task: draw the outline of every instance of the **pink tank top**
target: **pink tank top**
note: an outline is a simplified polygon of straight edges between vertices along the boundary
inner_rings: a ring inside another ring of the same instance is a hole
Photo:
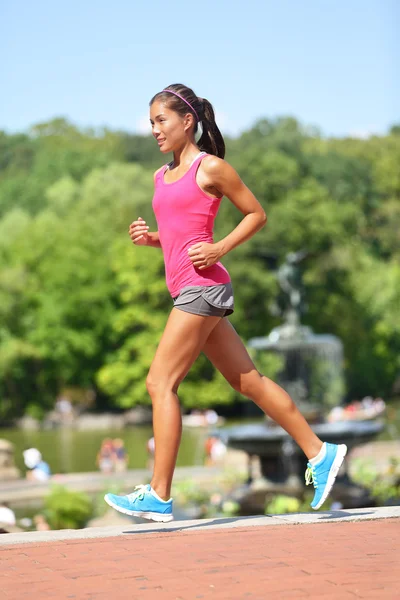
[[[230,282],[229,272],[219,262],[204,270],[200,270],[194,267],[188,254],[188,249],[195,244],[201,242],[213,243],[213,230],[214,222],[222,198],[211,198],[201,190],[196,180],[196,174],[201,161],[207,154],[202,152],[193,162],[188,171],[178,180],[169,184],[164,181],[164,174],[168,167],[167,165],[157,173],[155,181],[155,191],[153,201],[153,208],[157,221],[160,242],[164,257],[167,287],[172,297],[176,297],[185,286],[211,286]]]

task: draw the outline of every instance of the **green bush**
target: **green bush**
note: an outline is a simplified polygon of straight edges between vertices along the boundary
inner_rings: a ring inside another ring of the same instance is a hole
[[[283,494],[276,494],[276,495],[267,497],[265,507],[265,514],[280,514],[297,513],[312,512],[310,505],[313,495],[307,492],[300,498]]]
[[[301,505],[301,501],[297,498],[279,494],[267,501],[265,508],[265,514],[278,514],[295,513],[300,511]]]
[[[51,490],[50,494],[45,498],[45,512],[49,523],[52,529],[76,529],[83,528],[91,517],[93,512],[93,507],[91,499],[86,493],[69,490],[62,486],[54,486]]]
[[[378,470],[373,460],[360,458],[354,461],[355,470],[352,476],[355,482],[363,486],[369,490],[379,505],[383,505],[389,502],[400,500],[400,461],[397,457],[393,457],[388,460],[388,463],[383,471]]]
[[[210,498],[210,492],[199,485],[196,481],[187,479],[174,484],[174,497],[178,504],[184,505],[191,504],[199,504],[208,503]]]

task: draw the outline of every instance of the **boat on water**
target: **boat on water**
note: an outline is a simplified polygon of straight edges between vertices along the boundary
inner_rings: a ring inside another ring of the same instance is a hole
[[[355,401],[346,406],[337,406],[332,409],[327,416],[327,422],[334,423],[332,422],[347,421],[366,421],[375,419],[383,415],[386,410],[386,404],[382,398],[373,398],[368,396],[359,401]]]
[[[225,419],[217,414],[215,410],[209,409],[210,410],[201,411],[197,410],[190,413],[182,416],[182,422],[183,426],[190,427],[211,427],[220,426],[225,423]]]

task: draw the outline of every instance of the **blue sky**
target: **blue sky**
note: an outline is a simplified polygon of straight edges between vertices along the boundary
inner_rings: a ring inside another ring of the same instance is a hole
[[[164,1],[117,0],[113,2],[72,0],[67,3],[44,1],[0,0],[0,82],[3,93],[0,103],[0,128],[10,132],[26,130],[33,124],[63,115],[79,126],[104,126],[132,131],[147,132],[148,102],[154,93],[171,83],[184,83],[214,104],[222,132],[235,134],[249,127],[260,117],[295,116],[304,124],[318,126],[324,135],[356,135],[361,137],[387,131],[389,125],[400,121],[400,41],[396,34],[400,29],[400,3],[395,0],[321,0],[317,1],[281,0],[242,0]]]

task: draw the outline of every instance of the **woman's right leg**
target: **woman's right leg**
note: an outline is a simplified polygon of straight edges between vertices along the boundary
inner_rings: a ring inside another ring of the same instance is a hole
[[[204,347],[203,351],[216,368],[221,372],[234,389],[252,400],[269,416],[286,430],[295,440],[309,459],[315,457],[321,449],[323,443],[312,430],[306,420],[285,390],[271,380],[259,373],[250,357],[244,344],[232,325],[227,319],[222,319],[220,323],[213,329]]]
[[[279,386],[269,379],[261,375],[255,367],[243,343],[231,324],[226,319],[222,319],[209,336],[203,350],[207,356],[233,387],[244,395],[250,398],[291,435],[302,449],[309,460],[306,476],[306,483],[313,482],[315,489],[314,497],[311,503],[312,508],[316,510],[321,506],[328,496],[346,454],[347,449],[345,445],[324,444],[313,431],[288,394]]]

